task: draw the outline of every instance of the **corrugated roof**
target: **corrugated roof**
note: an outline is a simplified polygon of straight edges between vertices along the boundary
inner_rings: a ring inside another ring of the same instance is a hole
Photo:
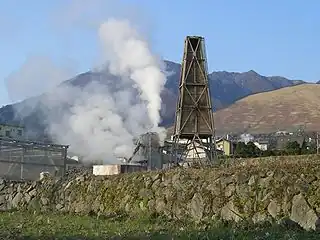
[[[24,126],[20,125],[5,123],[0,123],[0,126],[7,126],[19,128],[26,128]]]

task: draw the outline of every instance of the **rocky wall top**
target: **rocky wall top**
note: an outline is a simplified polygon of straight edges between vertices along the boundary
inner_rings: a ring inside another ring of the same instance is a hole
[[[139,213],[164,215],[170,218],[181,219],[192,219],[196,221],[209,221],[215,218],[233,221],[245,220],[254,222],[269,221],[289,221],[297,223],[305,229],[318,229],[320,206],[320,162],[317,158],[311,159],[288,160],[284,158],[276,161],[252,162],[244,162],[227,167],[196,169],[178,169],[167,171],[122,174],[113,176],[98,177],[86,173],[70,174],[61,179],[46,178],[40,181],[19,183],[9,182],[0,180],[0,210],[10,210],[15,209],[35,211],[54,211],[74,213],[106,215],[121,213],[135,214]]]

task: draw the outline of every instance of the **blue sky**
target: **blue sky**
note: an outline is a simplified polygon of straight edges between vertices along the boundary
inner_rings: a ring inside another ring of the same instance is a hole
[[[206,38],[207,52],[210,72],[220,70],[245,72],[252,69],[263,75],[278,75],[294,79],[302,79],[308,81],[315,81],[320,80],[319,56],[320,52],[320,1],[314,0],[203,0],[194,1],[188,0],[164,0],[160,1],[146,0],[123,0],[121,4],[112,2],[108,0],[77,0],[31,0],[27,1],[15,0],[0,0],[0,106],[10,102],[4,81],[9,74],[18,70],[21,66],[30,56],[39,55],[46,56],[61,65],[70,63],[77,74],[88,70],[96,63],[98,54],[97,33],[92,24],[104,20],[111,16],[128,17],[136,22],[147,36],[154,51],[166,59],[179,62],[182,56],[183,42],[186,35],[202,35]]]

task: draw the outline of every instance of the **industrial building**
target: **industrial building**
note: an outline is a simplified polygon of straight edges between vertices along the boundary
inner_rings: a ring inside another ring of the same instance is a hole
[[[12,180],[37,180],[39,177],[41,172],[47,172],[52,175],[61,176],[65,174],[67,163],[67,152],[68,146],[64,145],[51,144],[22,140],[6,138],[0,138],[0,177]]]
[[[153,132],[148,132],[141,135],[136,139],[134,141],[136,147],[133,152],[132,156],[127,159],[123,159],[123,163],[119,161],[119,164],[93,165],[93,174],[98,175],[110,175],[129,172],[159,170],[163,168],[164,159],[164,155],[162,152],[162,148],[159,143],[159,137],[157,133]]]
[[[24,126],[22,126],[4,123],[0,123],[0,137],[6,138],[19,139],[23,139],[25,134],[25,130]]]
[[[160,169],[162,168],[162,156],[160,148],[159,139],[160,141],[158,134],[154,132],[149,132],[145,134],[143,134],[137,139],[135,143],[136,147],[132,156],[127,162],[138,163],[142,165],[145,165],[149,170]]]

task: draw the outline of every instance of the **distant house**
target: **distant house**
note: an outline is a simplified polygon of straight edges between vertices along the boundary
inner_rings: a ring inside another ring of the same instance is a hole
[[[253,142],[256,147],[258,148],[262,151],[267,151],[269,146],[269,142],[267,141],[256,141],[254,142]]]
[[[290,136],[279,136],[276,140],[276,144],[275,148],[278,150],[282,150],[285,149],[288,143],[288,142],[292,142],[297,141],[300,146],[301,147],[305,139],[304,136],[298,136],[292,135]]]
[[[216,148],[224,153],[224,155],[229,156],[233,154],[234,152],[235,147],[235,143],[229,140],[222,138],[217,140],[216,141]]]
[[[22,126],[8,124],[2,123],[0,123],[0,137],[9,138],[17,139],[21,139],[24,138],[24,127]]]
[[[288,135],[289,133],[286,131],[280,131],[280,130],[276,132],[275,135],[278,136]]]

